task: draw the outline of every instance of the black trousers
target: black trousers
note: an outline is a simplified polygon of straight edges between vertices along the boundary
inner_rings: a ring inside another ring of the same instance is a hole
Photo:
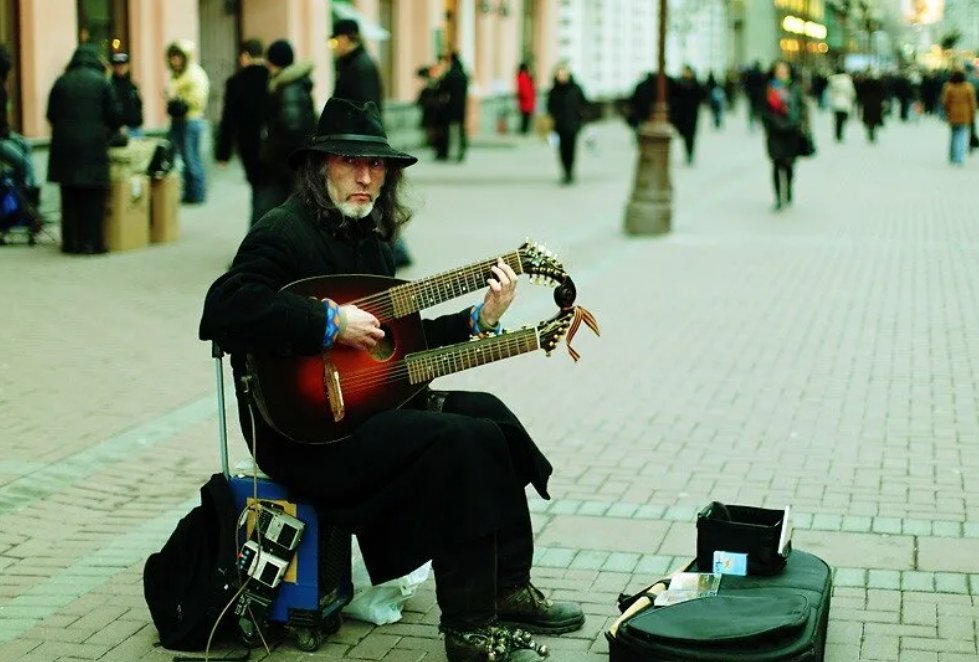
[[[835,138],[837,142],[842,142],[843,138],[845,125],[848,118],[848,113],[845,111],[834,111],[835,125]]]
[[[520,134],[526,135],[529,131],[531,121],[533,113],[529,112],[521,112]]]
[[[791,160],[780,160],[773,160],[772,172],[774,191],[776,199],[776,207],[781,207],[784,202],[792,203],[792,189],[794,173],[794,162]]]
[[[576,147],[578,131],[562,131],[558,133],[559,143],[558,148],[565,181],[569,181],[573,180],[574,174],[574,165],[576,153]]]
[[[107,188],[99,188],[77,187],[62,185],[60,189],[61,205],[61,227],[62,251],[66,253],[95,253],[105,251],[104,225],[107,197]]]

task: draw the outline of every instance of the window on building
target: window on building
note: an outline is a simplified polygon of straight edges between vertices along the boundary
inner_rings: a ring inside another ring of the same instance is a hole
[[[7,76],[5,87],[8,97],[8,103],[7,108],[1,108],[0,112],[5,112],[11,128],[17,131],[21,130],[19,67],[19,33],[17,29],[18,16],[16,0],[0,0],[0,38],[12,62],[12,66]]]
[[[78,43],[93,43],[106,60],[113,51],[128,51],[129,36],[128,31],[128,0],[77,0],[78,34]]]

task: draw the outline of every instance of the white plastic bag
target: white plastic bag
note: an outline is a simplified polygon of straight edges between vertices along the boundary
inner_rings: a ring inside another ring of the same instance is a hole
[[[352,601],[343,609],[343,613],[352,618],[380,625],[397,622],[402,619],[402,611],[404,603],[413,596],[418,586],[428,579],[431,568],[430,561],[403,577],[391,580],[375,586],[372,585],[355,536],[352,542],[352,564],[351,569],[354,594]]]

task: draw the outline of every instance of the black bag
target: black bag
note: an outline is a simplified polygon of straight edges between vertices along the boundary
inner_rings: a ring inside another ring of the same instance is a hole
[[[801,157],[809,157],[814,156],[816,152],[816,148],[813,137],[811,132],[807,130],[800,130],[797,145],[797,154]]]
[[[232,493],[225,475],[217,473],[201,489],[201,503],[180,521],[161,551],[149,556],[143,570],[144,595],[163,647],[180,650],[203,650],[218,616],[239,589],[236,565],[236,516]],[[233,618],[228,618],[233,608],[226,612],[215,634],[215,639],[232,631]]]
[[[173,146],[169,140],[163,139],[159,139],[154,149],[146,174],[152,178],[159,178],[164,176],[173,170],[174,164]]]
[[[168,101],[167,106],[167,114],[174,119],[181,119],[185,118],[189,110],[189,106],[183,99],[175,98]]]
[[[697,566],[701,572],[713,572],[714,552],[719,551],[747,555],[747,574],[752,575],[772,575],[782,570],[791,551],[791,541],[787,535],[784,551],[779,549],[783,527],[788,525],[785,520],[786,511],[735,505],[725,505],[718,502],[712,502],[697,514]]]
[[[611,662],[692,662],[696,661],[729,662],[821,662],[824,657],[833,574],[827,564],[813,555],[796,550],[780,574],[769,577],[723,575],[717,596],[700,598],[663,607],[648,606],[620,623],[616,633],[607,632]],[[619,608],[624,611],[646,591],[635,596],[622,598]]]

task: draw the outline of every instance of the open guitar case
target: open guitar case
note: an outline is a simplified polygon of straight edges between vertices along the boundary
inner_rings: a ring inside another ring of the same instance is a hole
[[[772,530],[768,514],[776,511],[740,506],[713,508],[721,504],[712,503],[698,516],[698,558],[682,570],[690,572],[712,573],[715,546],[712,542],[723,541],[725,551],[748,555],[748,574],[744,576],[722,574],[716,594],[662,606],[655,606],[655,598],[666,590],[671,578],[661,579],[634,596],[620,596],[619,609],[627,615],[606,632],[611,662],[821,662],[824,658],[832,585],[832,569],[815,555],[789,548],[784,556],[773,555]],[[735,520],[713,519],[721,509]]]

